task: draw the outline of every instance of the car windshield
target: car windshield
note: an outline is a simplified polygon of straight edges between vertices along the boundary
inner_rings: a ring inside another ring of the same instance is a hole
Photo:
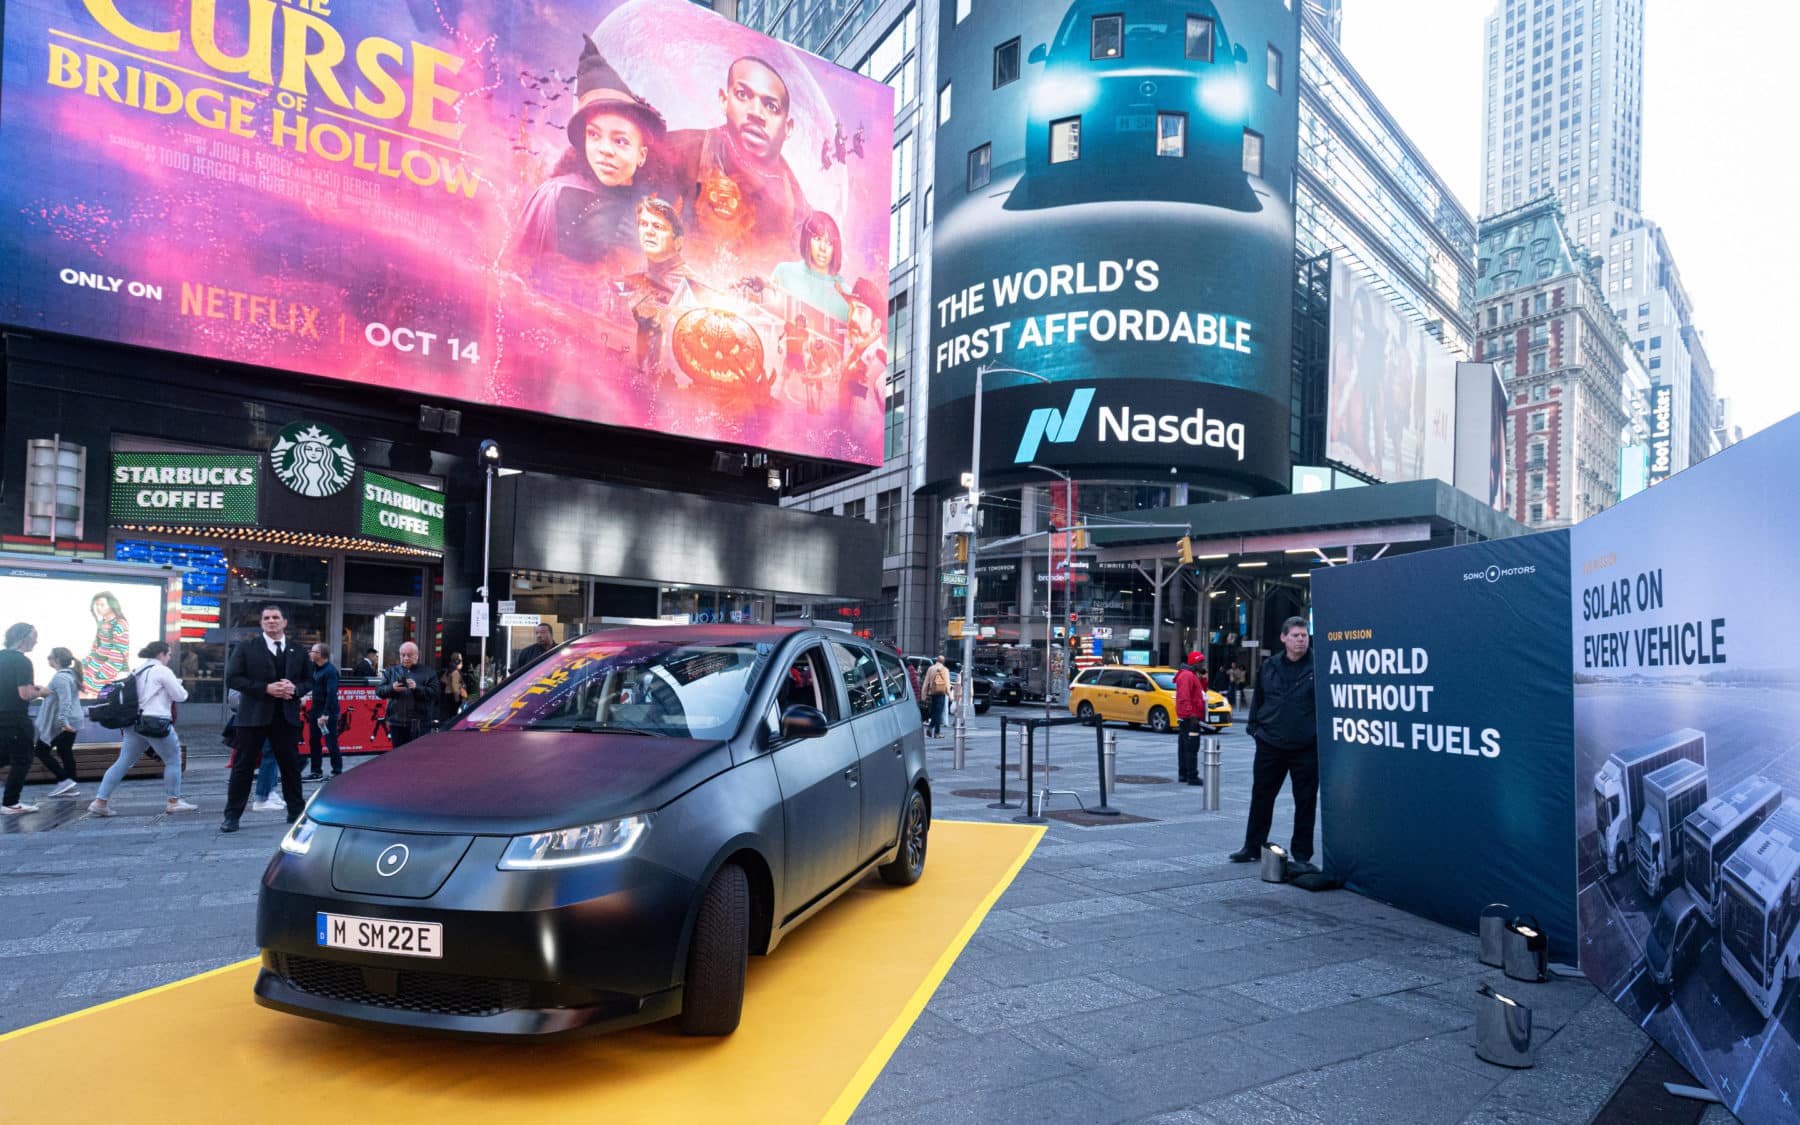
[[[1171,692],[1175,691],[1175,673],[1169,672],[1151,673],[1152,679],[1160,689]]]
[[[1651,940],[1652,946],[1666,955],[1673,951],[1677,916],[1673,911],[1659,910],[1652,927]]]
[[[1742,966],[1747,969],[1760,981],[1765,980],[1763,949],[1765,925],[1765,916],[1761,908],[1750,900],[1746,893],[1733,883],[1727,881],[1720,905],[1720,929],[1725,947],[1734,955]]]
[[[592,733],[636,733],[678,738],[724,739],[736,731],[771,645],[750,642],[709,644],[645,641],[608,644],[602,641],[563,649],[503,686],[465,717],[458,729],[559,730]]]

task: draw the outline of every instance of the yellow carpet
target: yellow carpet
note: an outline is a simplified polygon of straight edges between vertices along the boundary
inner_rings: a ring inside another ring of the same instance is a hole
[[[926,877],[911,889],[865,883],[804,924],[769,957],[751,959],[742,1026],[727,1040],[691,1040],[663,1025],[561,1042],[493,1044],[409,1037],[402,1031],[365,1031],[289,1016],[256,1006],[250,994],[257,964],[245,962],[0,1036],[0,1074],[36,1100],[42,1117],[62,1121],[325,1122],[528,1122],[805,1123],[847,1120],[980,922],[1033,850],[1043,829],[939,820],[932,827]]]

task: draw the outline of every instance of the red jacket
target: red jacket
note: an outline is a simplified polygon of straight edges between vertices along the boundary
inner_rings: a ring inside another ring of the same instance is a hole
[[[1184,666],[1175,677],[1177,715],[1178,719],[1195,718],[1204,721],[1207,716],[1204,678]]]

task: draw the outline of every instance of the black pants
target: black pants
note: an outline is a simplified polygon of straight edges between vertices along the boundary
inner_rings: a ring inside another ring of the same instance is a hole
[[[35,732],[28,720],[21,716],[17,723],[0,720],[0,761],[8,767],[1,804],[12,806],[19,804],[26,777],[30,770],[33,751],[36,744]]]
[[[267,726],[238,726],[224,818],[234,821],[241,817],[248,799],[261,758],[265,739],[274,755],[279,772],[281,788],[289,820],[297,819],[304,805],[298,750],[299,730],[279,716]]]
[[[1194,780],[1200,780],[1197,762],[1200,740],[1200,720],[1194,716],[1180,719],[1177,750],[1178,764],[1178,779],[1183,782]]]
[[[76,765],[72,749],[76,732],[66,730],[56,735],[51,744],[35,741],[35,753],[38,760],[44,764],[58,782],[76,780]]]
[[[310,757],[310,771],[314,776],[322,773],[322,741],[329,750],[333,777],[343,772],[342,758],[339,747],[338,724],[337,715],[325,716],[314,715],[308,723],[307,728]],[[323,716],[330,724],[330,730],[322,736],[320,729],[320,721]]]
[[[1246,850],[1258,853],[1266,842],[1272,821],[1275,801],[1286,778],[1291,777],[1295,808],[1293,837],[1290,842],[1290,853],[1296,860],[1311,861],[1314,851],[1313,840],[1318,788],[1318,756],[1316,746],[1301,750],[1286,750],[1274,747],[1258,739],[1253,766],[1253,785],[1245,843]]]
[[[398,748],[429,732],[429,727],[418,721],[396,721],[389,719],[388,730],[391,746]]]

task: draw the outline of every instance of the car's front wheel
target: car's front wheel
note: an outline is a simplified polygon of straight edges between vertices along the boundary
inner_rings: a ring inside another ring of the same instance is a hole
[[[696,1036],[721,1036],[731,1034],[740,1023],[749,943],[750,891],[747,873],[737,864],[727,864],[719,870],[703,896],[690,947],[680,1023],[683,1033]]]
[[[1153,732],[1161,734],[1166,733],[1170,730],[1170,722],[1168,712],[1162,706],[1152,707],[1148,714],[1148,725]]]
[[[899,849],[894,861],[877,869],[884,882],[898,886],[910,886],[922,877],[926,859],[929,827],[929,810],[923,793],[915,789],[911,793],[903,819]]]

